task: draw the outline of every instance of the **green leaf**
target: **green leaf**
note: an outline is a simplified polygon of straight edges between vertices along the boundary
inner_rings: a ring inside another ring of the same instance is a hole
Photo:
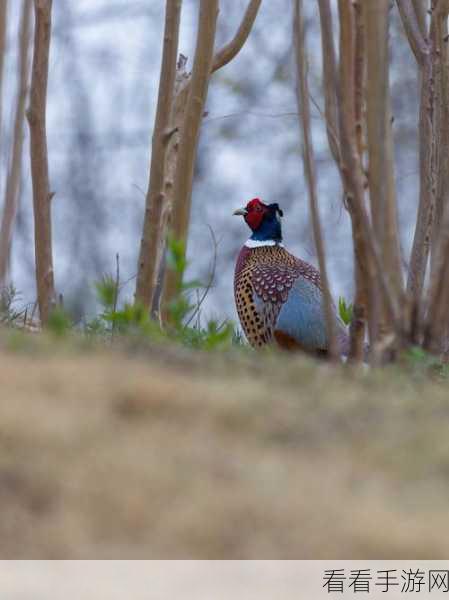
[[[340,297],[339,299],[338,308],[339,315],[344,324],[348,326],[351,322],[353,317],[353,304],[347,304],[344,298]]]

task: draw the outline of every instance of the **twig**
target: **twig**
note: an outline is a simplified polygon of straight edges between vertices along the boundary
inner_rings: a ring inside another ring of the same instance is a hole
[[[189,319],[185,325],[186,329],[188,326],[199,312],[201,307],[207,296],[213,284],[215,278],[216,270],[217,259],[218,249],[218,243],[214,232],[211,226],[207,225],[209,229],[211,236],[214,250],[213,253],[212,266],[210,275],[209,280],[201,297],[198,301],[194,311]]]
[[[112,311],[113,311],[112,316],[113,316],[111,330],[111,341],[114,337],[116,325],[116,320],[114,317],[116,314],[117,310],[119,293],[120,289],[120,262],[119,253],[116,253],[116,273],[114,285],[114,295]]]

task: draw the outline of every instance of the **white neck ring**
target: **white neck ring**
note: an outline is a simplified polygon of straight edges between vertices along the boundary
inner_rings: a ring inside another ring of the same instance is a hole
[[[264,247],[269,246],[275,246],[284,247],[284,245],[280,242],[273,240],[257,240],[249,239],[244,243],[245,247],[252,248]]]

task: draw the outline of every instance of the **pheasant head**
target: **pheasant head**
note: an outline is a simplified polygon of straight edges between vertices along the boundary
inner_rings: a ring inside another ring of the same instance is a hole
[[[247,203],[246,207],[238,209],[232,214],[243,216],[245,221],[252,231],[251,240],[258,242],[271,242],[280,243],[282,240],[282,231],[280,218],[284,215],[282,211],[277,203],[267,205],[258,198],[254,198]]]

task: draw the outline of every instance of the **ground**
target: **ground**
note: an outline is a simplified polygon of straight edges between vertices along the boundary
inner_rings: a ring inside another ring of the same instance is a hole
[[[194,352],[167,345],[161,347],[101,349],[78,343],[75,347],[54,340],[36,341],[36,336],[13,338],[5,332],[0,339],[0,528],[1,558],[359,558],[444,558],[449,552],[449,540],[443,533],[448,518],[449,468],[449,383],[393,367],[378,372],[335,367],[296,356],[247,352],[211,353]]]

